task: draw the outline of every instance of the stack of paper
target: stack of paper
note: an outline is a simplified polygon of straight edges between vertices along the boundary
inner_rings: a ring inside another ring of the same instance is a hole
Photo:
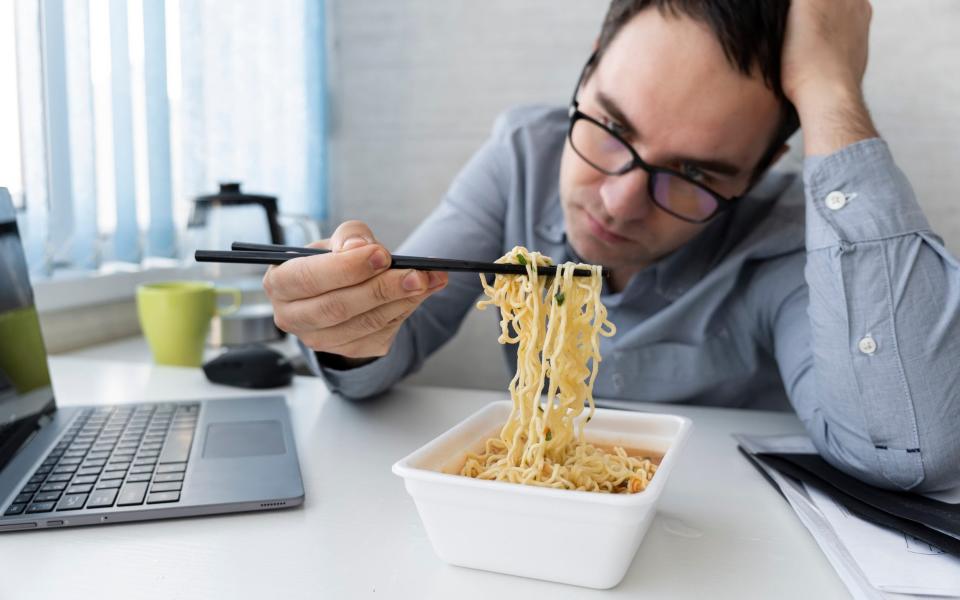
[[[853,514],[842,505],[814,487],[782,473],[759,458],[757,454],[817,454],[811,442],[805,436],[758,436],[736,435],[741,448],[751,460],[782,493],[811,533],[854,597],[868,599],[933,598],[960,597],[960,559],[901,531],[877,525]],[[960,493],[936,495],[938,500],[960,506]],[[938,530],[937,534],[956,539],[950,532]]]

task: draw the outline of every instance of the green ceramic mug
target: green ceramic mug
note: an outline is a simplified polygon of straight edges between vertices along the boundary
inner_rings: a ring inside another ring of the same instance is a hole
[[[157,364],[199,367],[202,363],[204,346],[213,315],[223,315],[236,311],[241,301],[241,292],[236,288],[216,287],[213,283],[197,281],[175,281],[140,285],[137,289],[137,307],[140,324]],[[232,304],[226,307],[217,306],[219,295],[232,295]]]

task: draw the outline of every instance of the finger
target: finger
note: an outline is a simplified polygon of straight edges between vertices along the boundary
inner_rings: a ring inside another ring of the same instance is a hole
[[[381,331],[389,329],[402,322],[412,314],[430,294],[426,293],[415,297],[395,301],[378,307],[370,311],[365,312],[337,325],[312,331],[304,337],[331,352]]]
[[[388,328],[334,348],[330,352],[350,358],[358,358],[381,357],[388,353],[402,324],[403,320],[399,320]]]
[[[288,302],[300,299],[320,296],[331,291],[360,284],[387,270],[391,261],[389,253],[379,244],[370,244],[361,247],[336,253],[322,254],[295,258],[268,270],[264,277],[263,284],[265,291],[272,302]]]
[[[321,239],[308,243],[305,247],[312,248],[316,248],[330,250],[330,239]],[[267,274],[271,270],[275,268],[275,264],[268,267],[263,280],[264,285],[266,285]]]
[[[437,277],[431,278],[429,274],[413,270],[393,270],[384,273],[359,285],[335,290],[319,296],[297,300],[287,304],[278,311],[279,325],[283,330],[295,332],[327,328],[344,323],[358,316],[395,301],[412,298],[427,292],[437,291],[446,283],[444,279]],[[365,335],[382,326],[382,323],[362,333]]]
[[[336,252],[353,249],[364,245],[376,243],[376,239],[368,226],[363,222],[356,220],[343,222],[334,232],[330,239],[330,249]]]

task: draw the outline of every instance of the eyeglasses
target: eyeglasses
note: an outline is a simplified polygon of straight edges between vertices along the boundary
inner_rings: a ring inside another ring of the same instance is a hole
[[[569,111],[570,122],[568,136],[571,147],[583,160],[596,169],[608,175],[619,176],[638,168],[648,173],[648,195],[658,207],[677,218],[692,223],[706,223],[720,212],[730,209],[737,197],[725,197],[680,172],[651,165],[643,161],[634,148],[609,126],[580,111],[577,94],[590,68],[594,65],[597,56],[595,52],[583,68],[573,95]]]

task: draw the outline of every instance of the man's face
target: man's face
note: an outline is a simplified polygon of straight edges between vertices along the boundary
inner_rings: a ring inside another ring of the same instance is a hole
[[[780,103],[759,75],[745,77],[727,61],[722,48],[708,27],[687,17],[664,16],[654,8],[639,13],[620,30],[579,92],[580,111],[614,126],[648,164],[674,169],[692,176],[726,198],[742,194],[749,185],[753,171],[771,142],[780,118]],[[698,234],[707,225],[687,223],[659,209],[648,196],[648,175],[638,168],[620,176],[605,175],[588,164],[573,151],[568,141],[563,154],[560,177],[561,198],[569,242],[583,259],[629,275],[673,251]],[[727,174],[706,169],[702,163],[722,163],[735,172]]]

